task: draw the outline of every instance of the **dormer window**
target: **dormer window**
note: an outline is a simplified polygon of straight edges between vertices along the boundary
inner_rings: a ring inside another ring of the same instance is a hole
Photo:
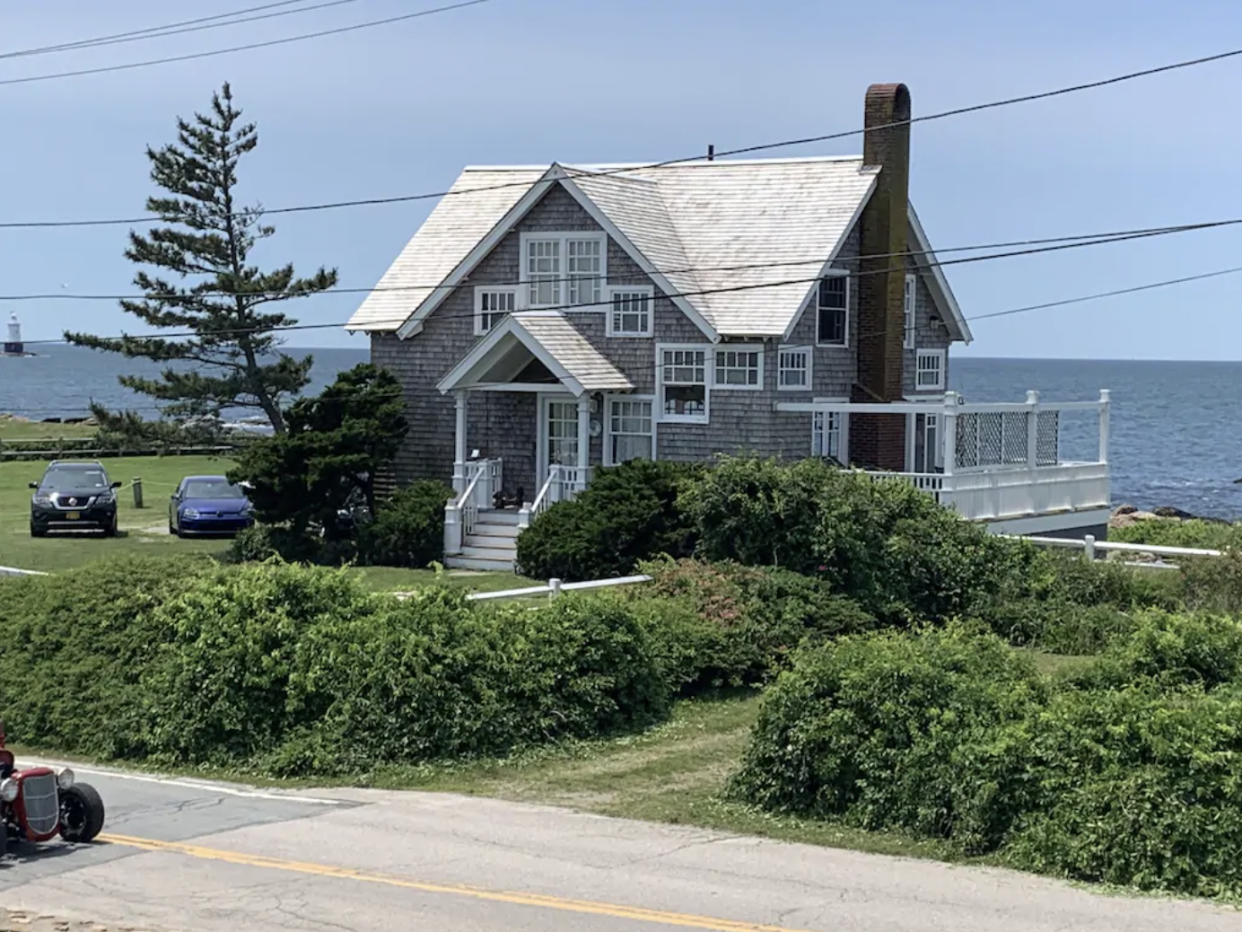
[[[522,262],[522,281],[527,289],[527,307],[532,309],[568,306],[599,305],[602,300],[603,286],[607,276],[607,236],[602,233],[578,232],[574,233],[528,233],[521,236]]]

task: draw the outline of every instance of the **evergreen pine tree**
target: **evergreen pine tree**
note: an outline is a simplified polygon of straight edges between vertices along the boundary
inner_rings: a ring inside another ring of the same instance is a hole
[[[261,222],[262,209],[237,204],[238,163],[259,144],[256,124],[242,122],[227,82],[213,97],[209,114],[196,113],[193,122],[178,117],[178,142],[156,150],[148,147],[152,181],[168,194],[147,199],[147,210],[173,226],[157,226],[144,235],[131,230],[126,257],[138,265],[153,266],[181,280],[179,284],[140,269],[133,283],[146,294],[142,300],[121,300],[121,308],[152,328],[181,331],[169,337],[124,335],[118,338],[66,332],[65,339],[72,344],[168,364],[157,379],[123,374],[119,383],[157,400],[168,418],[218,417],[222,409],[255,409],[263,413],[277,433],[285,432],[283,403],[308,384],[312,358],[299,360],[279,351],[279,330],[297,323],[278,308],[279,302],[320,292],[337,284],[337,271],[321,268],[310,278],[297,278],[291,264],[267,273],[249,263],[255,245],[276,231]],[[133,413],[115,413],[93,404],[91,408],[105,430],[131,434],[142,425]]]

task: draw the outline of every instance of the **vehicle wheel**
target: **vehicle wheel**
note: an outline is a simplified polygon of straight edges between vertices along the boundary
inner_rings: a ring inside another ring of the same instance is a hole
[[[46,536],[46,529],[37,527],[33,522],[30,525],[30,536],[33,538],[40,538]]]
[[[76,783],[61,793],[60,801],[61,817],[60,834],[65,841],[77,843],[86,843],[92,841],[103,828],[105,817],[105,808],[101,797],[90,784]]]
[[[4,858],[7,852],[8,832],[7,825],[2,821],[0,821],[0,861]]]
[[[110,523],[104,528],[103,533],[104,537],[116,537],[118,528],[117,522],[117,518],[114,516]]]

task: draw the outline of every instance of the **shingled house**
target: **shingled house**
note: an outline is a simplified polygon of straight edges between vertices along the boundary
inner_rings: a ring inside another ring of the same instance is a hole
[[[593,468],[637,457],[698,461],[719,453],[755,452],[789,458],[824,456],[923,487],[967,517],[1015,533],[1087,533],[1106,523],[1109,500],[1106,392],[1099,401],[1045,406],[1032,391],[1023,403],[970,404],[948,391],[949,347],[973,337],[908,195],[910,97],[904,85],[873,85],[866,94],[862,156],[692,161],[661,165],[467,167],[346,325],[370,334],[372,361],[393,371],[404,385],[412,430],[396,463],[398,483],[421,477],[451,478],[459,495],[445,514],[449,564],[493,569],[512,565],[514,539],[534,515],[587,486]],[[1066,408],[1098,407],[1101,427],[1098,461],[1059,462],[1058,414]]]

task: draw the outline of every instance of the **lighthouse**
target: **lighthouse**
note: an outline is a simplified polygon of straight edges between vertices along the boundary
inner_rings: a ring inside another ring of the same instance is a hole
[[[20,323],[15,312],[11,313],[8,325],[8,332],[7,339],[4,345],[4,354],[24,355],[25,353],[21,335],[21,328]]]

